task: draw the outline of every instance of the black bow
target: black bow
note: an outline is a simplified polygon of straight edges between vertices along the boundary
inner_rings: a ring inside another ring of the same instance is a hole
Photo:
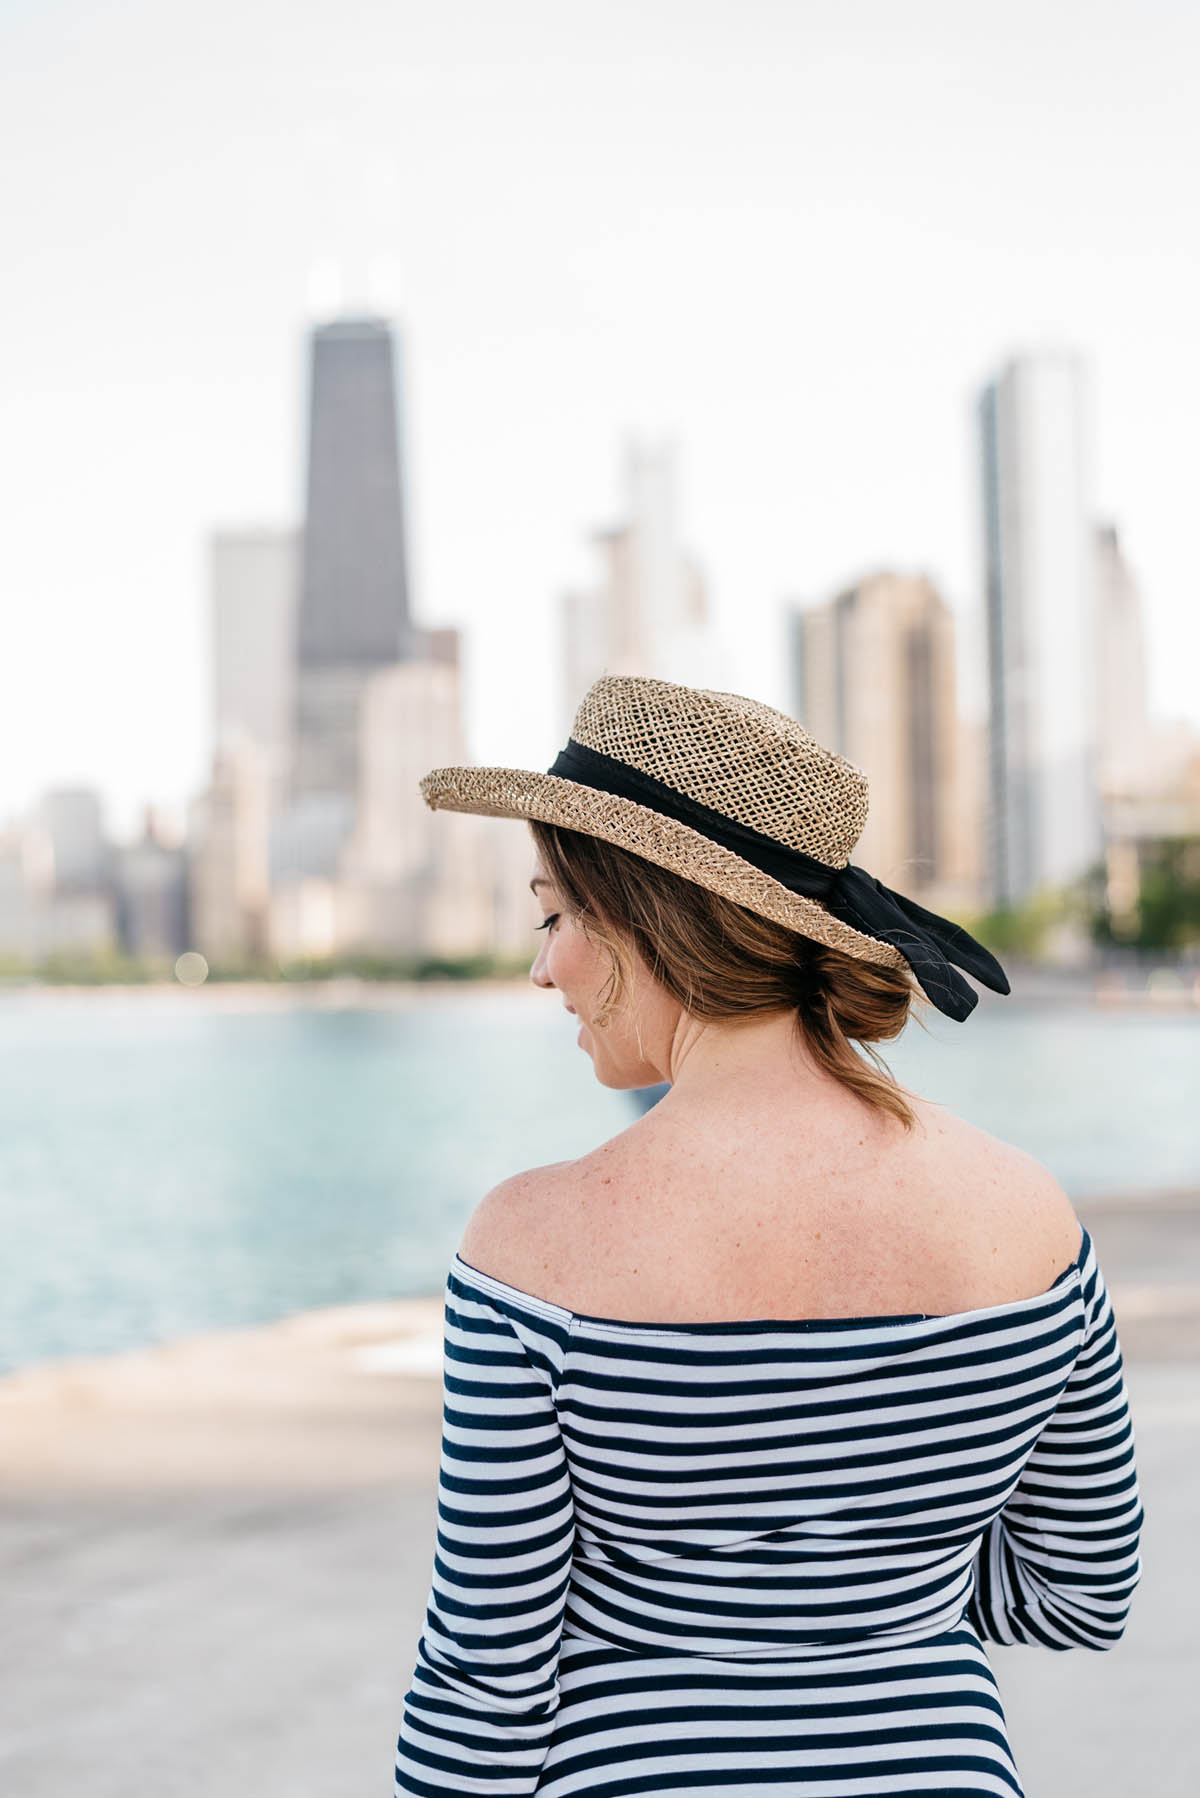
[[[857,930],[895,947],[905,957],[924,993],[942,1013],[960,1022],[966,1018],[977,1004],[978,995],[956,970],[962,968],[989,989],[1005,995],[1012,989],[997,959],[963,928],[921,906],[917,902],[889,888],[862,869],[850,863],[837,872],[821,899],[828,911]],[[791,890],[810,891],[797,886]],[[793,883],[781,876],[785,885]]]
[[[966,1019],[979,997],[957,970],[961,968],[992,991],[1007,995],[1011,989],[999,962],[964,929],[891,889],[854,864],[836,868],[789,847],[683,794],[640,770],[571,739],[546,772],[645,805],[710,837],[794,892],[818,900],[831,915],[864,934],[893,946],[905,959],[926,996],[939,1011],[958,1022]]]

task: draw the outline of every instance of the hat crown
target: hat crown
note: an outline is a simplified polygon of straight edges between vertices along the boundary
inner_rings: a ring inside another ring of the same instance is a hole
[[[759,701],[735,693],[686,686],[647,677],[611,675],[600,677],[586,692],[576,711],[570,734],[578,743],[628,764],[677,791],[774,840],[834,867],[845,866],[867,820],[869,794],[866,776],[845,758],[823,746],[795,719]]]

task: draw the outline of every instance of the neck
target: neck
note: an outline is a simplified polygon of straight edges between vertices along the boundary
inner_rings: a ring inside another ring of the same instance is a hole
[[[829,1077],[819,1067],[798,1031],[792,1011],[779,1011],[745,1020],[708,1022],[682,1015],[668,1043],[666,1079],[670,1080],[673,1094],[698,1095],[719,1086],[722,1090],[743,1082],[757,1089],[786,1085],[790,1090],[828,1085]]]

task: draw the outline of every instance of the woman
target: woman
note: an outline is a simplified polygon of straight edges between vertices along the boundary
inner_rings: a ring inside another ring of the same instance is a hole
[[[578,1040],[604,1086],[670,1085],[650,1112],[590,1155],[515,1175],[488,1193],[471,1217],[446,1281],[445,1409],[437,1545],[426,1619],[400,1729],[395,1791],[407,1794],[632,1794],[817,1795],[1022,1793],[983,1641],[1108,1649],[1120,1638],[1139,1573],[1141,1510],[1118,1336],[1094,1246],[1053,1177],[1030,1158],[898,1086],[869,1046],[898,1035],[917,1002],[963,1020],[978,998],[959,970],[1007,993],[1003,970],[973,939],[848,863],[867,814],[864,777],[780,712],[744,697],[629,677],[603,677],[588,692],[551,770],[435,769],[420,784],[431,807],[529,818],[545,933],[531,977],[580,1018]]]

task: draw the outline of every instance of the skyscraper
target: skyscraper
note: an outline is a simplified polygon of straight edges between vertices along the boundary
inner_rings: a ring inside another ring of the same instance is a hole
[[[1098,685],[1097,727],[1099,778],[1102,794],[1120,793],[1138,785],[1144,774],[1149,738],[1144,635],[1140,592],[1124,556],[1115,527],[1108,523],[1096,529],[1097,583]]]
[[[53,888],[59,894],[82,891],[99,891],[107,886],[111,871],[111,855],[104,828],[100,795],[92,788],[56,788],[43,796],[39,809],[39,819],[51,848]]]
[[[423,652],[423,633],[415,632],[410,622],[405,522],[398,422],[399,356],[390,325],[380,318],[342,318],[312,331],[306,503],[296,640],[296,731],[293,796],[314,796],[345,811],[348,829],[358,782],[359,706],[363,685],[373,670]]]
[[[983,505],[988,684],[988,886],[994,903],[1021,903],[1038,889],[1069,883],[1099,860],[1103,844],[1096,761],[1096,650],[1095,555],[1091,519],[1085,373],[1077,355],[1044,350],[1012,359],[983,390],[977,405]]]
[[[216,532],[211,542],[213,669],[213,746],[216,754],[247,738],[265,753],[270,774],[283,776],[289,767],[293,729],[296,607],[298,576],[298,536],[295,530],[258,529]]]
[[[565,675],[562,716],[567,730],[582,693],[602,674],[651,676],[696,685],[710,684],[719,676],[720,658],[713,632],[707,591],[702,575],[682,544],[678,519],[676,456],[668,444],[653,450],[630,441],[625,452],[626,520],[594,535],[603,558],[603,578],[594,588],[570,593],[564,601]]]
[[[958,799],[958,735],[953,617],[928,578],[881,572],[856,583],[828,602],[795,614],[793,621],[793,713],[820,741],[847,757],[867,775],[870,787],[870,813],[852,859],[887,882],[912,893],[968,882],[970,871],[962,846]]]
[[[269,858],[273,778],[268,752],[252,736],[244,735],[218,744],[207,789],[191,803],[188,824],[189,858],[188,877],[191,944],[215,964],[239,963],[262,952],[266,946],[266,924],[269,901]]]

